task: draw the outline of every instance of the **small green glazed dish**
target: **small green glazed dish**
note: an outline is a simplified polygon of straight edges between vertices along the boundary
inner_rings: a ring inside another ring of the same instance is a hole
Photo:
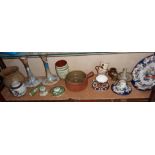
[[[51,89],[51,94],[54,96],[58,96],[62,95],[65,91],[65,88],[62,86],[57,86]]]

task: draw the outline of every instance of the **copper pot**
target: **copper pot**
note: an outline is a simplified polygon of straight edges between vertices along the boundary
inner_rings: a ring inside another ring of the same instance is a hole
[[[69,90],[74,91],[79,91],[83,90],[87,87],[88,83],[88,79],[93,76],[95,75],[93,74],[95,73],[91,72],[90,73],[86,75],[83,71],[71,71],[73,72],[68,73],[65,80],[66,86]]]

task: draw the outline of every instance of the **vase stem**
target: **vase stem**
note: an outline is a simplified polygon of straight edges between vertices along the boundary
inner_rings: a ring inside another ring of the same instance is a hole
[[[33,74],[30,68],[28,63],[28,59],[25,57],[24,57],[20,58],[20,59],[24,66],[28,77],[27,81],[25,83],[27,87],[34,87],[40,84],[41,82],[41,80],[36,79],[36,78]]]
[[[41,58],[43,62],[46,74],[46,76],[43,82],[44,86],[45,85],[53,84],[58,81],[58,77],[50,72],[49,65],[47,60],[47,56],[41,56]]]

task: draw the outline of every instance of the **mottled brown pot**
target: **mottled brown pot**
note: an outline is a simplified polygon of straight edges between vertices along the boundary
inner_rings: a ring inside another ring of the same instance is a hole
[[[19,68],[15,66],[10,66],[12,67],[8,67],[4,69],[2,69],[2,72],[1,70],[0,75],[4,78],[4,82],[5,86],[10,87],[13,81],[18,81],[23,83],[25,80],[25,78],[21,72],[19,72]]]
[[[95,75],[93,74],[95,73],[91,72],[87,75],[82,71],[73,71],[67,74],[69,75],[66,76],[66,80],[65,81],[67,89],[71,90],[72,91],[76,91],[74,92],[83,90],[87,87],[88,83],[88,79],[93,76]]]
[[[109,77],[114,81],[118,80],[118,73],[116,68],[110,68],[110,70],[108,72]]]

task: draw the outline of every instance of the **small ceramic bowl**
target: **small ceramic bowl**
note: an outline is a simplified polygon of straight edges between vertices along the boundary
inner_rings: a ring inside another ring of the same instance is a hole
[[[101,74],[96,77],[96,81],[100,83],[104,83],[108,81],[108,77],[106,75],[102,74]]]

